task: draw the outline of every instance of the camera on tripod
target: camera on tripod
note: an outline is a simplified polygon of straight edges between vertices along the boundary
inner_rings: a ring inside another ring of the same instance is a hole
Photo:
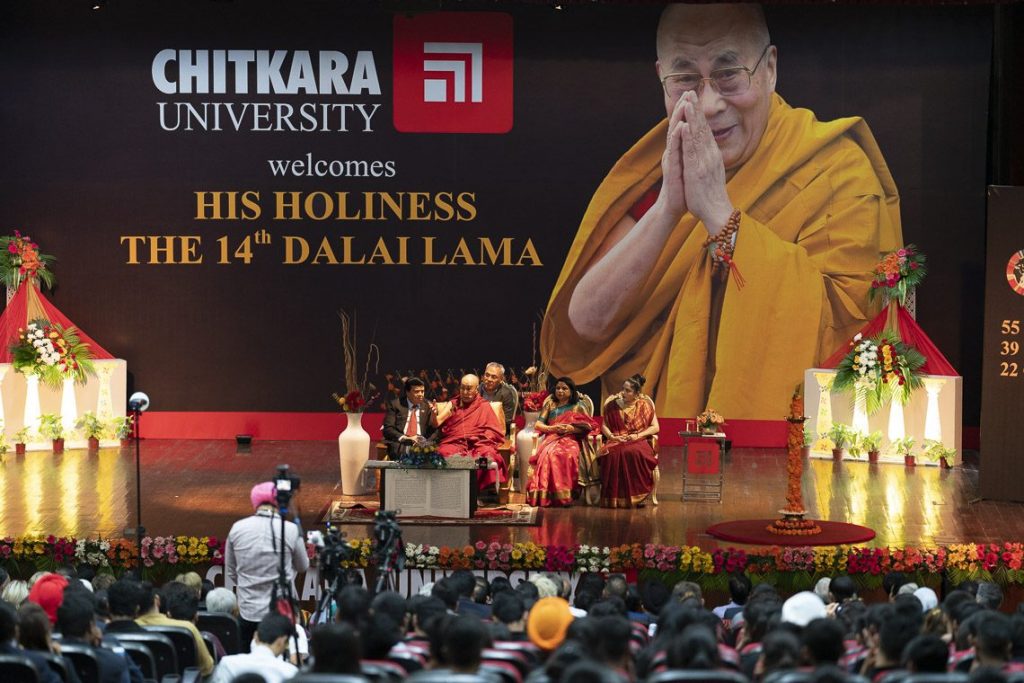
[[[279,508],[287,508],[294,493],[299,490],[301,482],[300,478],[296,475],[292,474],[288,464],[282,464],[277,467],[274,482],[276,489],[277,504]]]
[[[339,576],[343,563],[355,563],[359,558],[359,551],[351,546],[337,527],[328,526],[325,534],[318,530],[308,532],[307,539],[316,549],[320,577],[328,586],[332,586]],[[341,588],[350,582],[345,575],[345,580],[340,583]]]

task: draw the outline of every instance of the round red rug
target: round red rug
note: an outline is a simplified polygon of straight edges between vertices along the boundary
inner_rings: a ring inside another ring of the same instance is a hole
[[[823,530],[819,534],[804,536],[777,535],[768,531],[767,527],[773,523],[772,518],[758,520],[743,520],[724,522],[710,526],[707,530],[708,534],[718,539],[739,543],[758,545],[803,546],[852,544],[867,542],[874,538],[876,534],[872,529],[849,523],[813,520]]]

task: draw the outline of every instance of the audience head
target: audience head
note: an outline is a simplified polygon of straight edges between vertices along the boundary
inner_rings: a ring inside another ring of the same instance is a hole
[[[831,579],[830,577],[823,577],[816,582],[813,592],[824,602],[830,602],[829,590]]]
[[[608,577],[603,589],[603,597],[618,597],[624,600],[628,590],[628,583],[624,575],[620,574],[613,574]]]
[[[682,602],[688,598],[695,598],[703,605],[703,597],[701,588],[697,583],[688,581],[679,581],[672,588],[672,598],[678,602]]]
[[[107,598],[111,616],[115,619],[135,619],[139,614],[141,591],[141,585],[136,581],[128,577],[122,577],[109,587],[107,591]]]
[[[647,612],[653,614],[659,614],[666,604],[670,603],[671,597],[671,593],[669,588],[661,581],[657,579],[651,579],[644,581],[640,588],[640,594],[643,609]]]
[[[514,590],[508,578],[503,576],[497,576],[490,581],[489,589],[492,599],[497,596],[501,592],[511,592]]]
[[[47,573],[40,576],[31,587],[27,599],[41,606],[52,624],[56,623],[58,609],[64,598],[65,589],[68,585],[68,581],[64,576],[54,573]]]
[[[539,599],[554,597],[558,597],[559,593],[559,586],[549,578],[543,575],[536,574],[530,577],[529,582],[534,584],[537,589]]]
[[[485,578],[481,576],[476,576],[474,588],[471,595],[471,599],[478,604],[487,604],[491,596],[489,584]]]
[[[536,585],[528,581],[521,581],[516,587],[515,591],[523,601],[527,610],[531,609],[538,600],[540,596]]]
[[[762,652],[760,660],[760,668],[765,676],[776,671],[796,669],[800,664],[801,642],[797,635],[785,629],[778,629],[767,634],[762,642]]]
[[[218,587],[211,590],[207,593],[205,602],[206,610],[211,613],[220,613],[225,614],[238,615],[238,608],[237,599],[233,591],[222,587]]]
[[[836,666],[845,651],[845,629],[838,621],[826,618],[818,618],[808,623],[801,633],[801,642],[806,661],[816,667],[827,664]]]
[[[907,644],[920,632],[920,619],[915,620],[899,613],[892,613],[891,617],[883,621],[879,629],[878,642],[879,650],[886,660],[894,665],[898,665],[901,661],[902,654]]]
[[[482,622],[474,616],[455,616],[444,630],[442,638],[442,647],[447,665],[456,673],[475,673],[479,667],[483,649],[491,645],[490,637]]]
[[[425,634],[425,628],[427,623],[432,619],[447,613],[446,605],[439,598],[424,596],[416,596],[410,600],[409,611],[412,616],[412,625],[413,629],[421,634]]]
[[[142,615],[147,613],[156,611],[159,605],[159,594],[153,584],[147,581],[144,581],[139,584],[139,614]]]
[[[923,613],[927,613],[938,606],[938,599],[934,590],[927,587],[920,587],[913,594],[921,603]]]
[[[582,660],[574,663],[566,668],[558,679],[558,683],[621,683],[622,679],[613,672],[606,666],[594,661]]]
[[[167,584],[164,588],[163,597],[166,603],[166,613],[170,618],[182,620],[191,622],[195,620],[198,610],[199,597],[197,590],[185,584],[175,581]]]
[[[625,603],[621,598],[615,597],[608,597],[598,601],[591,605],[588,611],[588,616],[593,617],[616,616],[621,616],[625,617],[627,614],[627,608]]]
[[[506,625],[519,625],[525,615],[526,611],[522,601],[514,592],[504,591],[494,596],[492,603],[492,615],[495,620]],[[518,630],[522,630],[521,626]]]
[[[669,667],[673,669],[702,670],[711,670],[717,668],[721,665],[717,641],[712,631],[703,625],[693,624],[686,627],[679,636],[669,643],[666,653]]]
[[[976,599],[977,602],[987,609],[998,610],[1002,603],[1003,599],[1003,592],[999,585],[993,582],[985,581],[978,584]]]
[[[370,594],[365,588],[354,586],[347,586],[339,592],[335,601],[337,606],[336,621],[349,624],[358,631],[362,630],[368,618],[371,600]]]
[[[476,585],[476,580],[475,575],[470,571],[465,569],[461,569],[454,572],[443,580],[448,582],[457,593],[459,598],[471,598]]]
[[[18,610],[19,622],[19,642],[24,649],[48,652],[50,648],[52,626],[47,615],[39,605],[26,600]]]
[[[28,598],[29,592],[29,586],[27,582],[22,580],[10,580],[4,587],[0,596],[3,601],[17,608]]]
[[[104,590],[108,590],[109,588],[117,579],[113,574],[107,573],[101,573],[94,576],[90,581],[94,591],[98,592]]]
[[[287,640],[294,634],[294,626],[290,619],[279,613],[272,611],[266,614],[259,622],[256,632],[256,639],[259,643],[269,647],[275,655],[280,655],[287,646]]]
[[[1010,660],[1014,635],[1012,626],[1009,618],[1001,613],[987,610],[982,617],[977,619],[975,645],[978,662],[981,666],[999,666]],[[981,591],[981,586],[979,586],[979,596]]]
[[[441,600],[449,610],[455,611],[458,605],[459,593],[454,583],[451,581],[449,576],[435,583],[431,591],[431,595]]]
[[[310,647],[313,658],[312,672],[317,673],[325,673],[359,675],[362,652],[360,638],[354,629],[347,624],[336,623],[319,626],[311,634]]]
[[[549,652],[557,648],[565,638],[566,631],[574,618],[569,608],[568,602],[561,598],[555,597],[547,597],[537,601],[530,610],[527,623],[527,633],[531,641],[541,649]]]
[[[790,623],[802,628],[815,619],[826,618],[827,614],[825,606],[819,597],[810,591],[803,591],[792,596],[783,603],[781,617],[783,623]],[[833,580],[831,585],[834,587],[838,578]]]
[[[200,599],[202,592],[202,579],[199,574],[193,571],[179,574],[175,577],[174,582],[177,582],[187,586],[195,592],[196,598],[198,601]]]
[[[730,576],[728,585],[731,601],[737,605],[745,605],[750,595],[752,587],[752,583],[746,575],[742,573],[735,573]]]
[[[395,591],[383,591],[373,596],[370,605],[370,614],[375,618],[379,615],[384,615],[391,619],[400,629],[404,629],[407,622],[407,600]]]
[[[18,635],[19,616],[17,612],[13,606],[5,602],[0,602],[0,643],[8,643],[15,640]]]
[[[940,637],[933,635],[917,635],[908,642],[902,654],[901,663],[904,668],[913,673],[946,673],[949,655],[949,646]]]
[[[56,625],[63,637],[88,640],[93,640],[97,633],[95,621],[95,598],[89,591],[83,590],[67,591],[57,611]]]
[[[906,575],[902,572],[892,572],[887,574],[883,577],[882,586],[891,601],[895,597],[902,586],[908,582]]]
[[[597,640],[596,644],[598,659],[617,667],[626,667],[629,653],[630,639],[632,631],[631,622],[622,616],[607,616],[596,619]]]
[[[386,659],[392,647],[402,639],[402,634],[399,623],[393,620],[388,614],[380,613],[369,620],[359,634],[362,642],[363,655],[368,659],[375,660]]]
[[[857,596],[857,589],[856,584],[850,576],[846,575],[841,575],[832,579],[829,585],[829,592],[831,595],[831,602],[836,602],[841,603]]]

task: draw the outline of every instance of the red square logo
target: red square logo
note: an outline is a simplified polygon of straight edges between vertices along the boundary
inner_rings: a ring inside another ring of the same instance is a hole
[[[394,124],[397,131],[423,133],[507,133],[513,126],[513,27],[511,15],[494,12],[437,12],[408,16],[397,14],[394,19],[394,58],[393,63]]]

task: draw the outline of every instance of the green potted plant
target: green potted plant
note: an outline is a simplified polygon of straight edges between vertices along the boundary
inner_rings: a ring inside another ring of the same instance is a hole
[[[863,439],[863,435],[859,432],[855,431],[851,429],[849,442],[847,448],[847,453],[851,458],[860,459],[864,451],[862,439]]]
[[[14,436],[15,446],[15,451],[16,455],[24,455],[26,451],[26,444],[29,438],[31,429],[27,426],[24,426],[16,432]]]
[[[897,439],[892,442],[892,446],[896,453],[902,455],[906,466],[913,467],[917,464],[913,452],[915,441],[913,437],[905,437],[901,439]]]
[[[0,421],[0,461],[3,457],[8,452],[9,446],[7,440],[6,435],[3,429],[2,421]]]
[[[838,462],[842,460],[856,433],[849,427],[841,423],[833,423],[832,427],[827,434],[833,445],[832,451],[834,461]]]
[[[133,415],[115,416],[111,422],[111,429],[120,442],[121,447],[126,447],[130,445],[133,432]]]
[[[875,431],[870,434],[862,435],[860,439],[860,446],[868,453],[868,460],[870,464],[877,464],[879,460],[880,448],[883,436],[881,431]]]
[[[87,411],[77,421],[75,427],[81,431],[88,441],[88,447],[90,451],[98,450],[100,438],[106,430],[106,427],[100,419],[91,411]]]
[[[955,448],[948,448],[940,441],[926,439],[923,444],[922,449],[922,455],[930,460],[937,461],[941,469],[950,469],[950,460],[955,458],[957,452]]]
[[[41,436],[52,440],[52,445],[53,453],[60,454],[64,452],[64,429],[61,416],[57,414],[42,414],[40,417],[40,423],[39,432]]]
[[[815,433],[808,427],[804,427],[803,432],[803,438],[802,455],[805,459],[809,458],[815,439]]]

